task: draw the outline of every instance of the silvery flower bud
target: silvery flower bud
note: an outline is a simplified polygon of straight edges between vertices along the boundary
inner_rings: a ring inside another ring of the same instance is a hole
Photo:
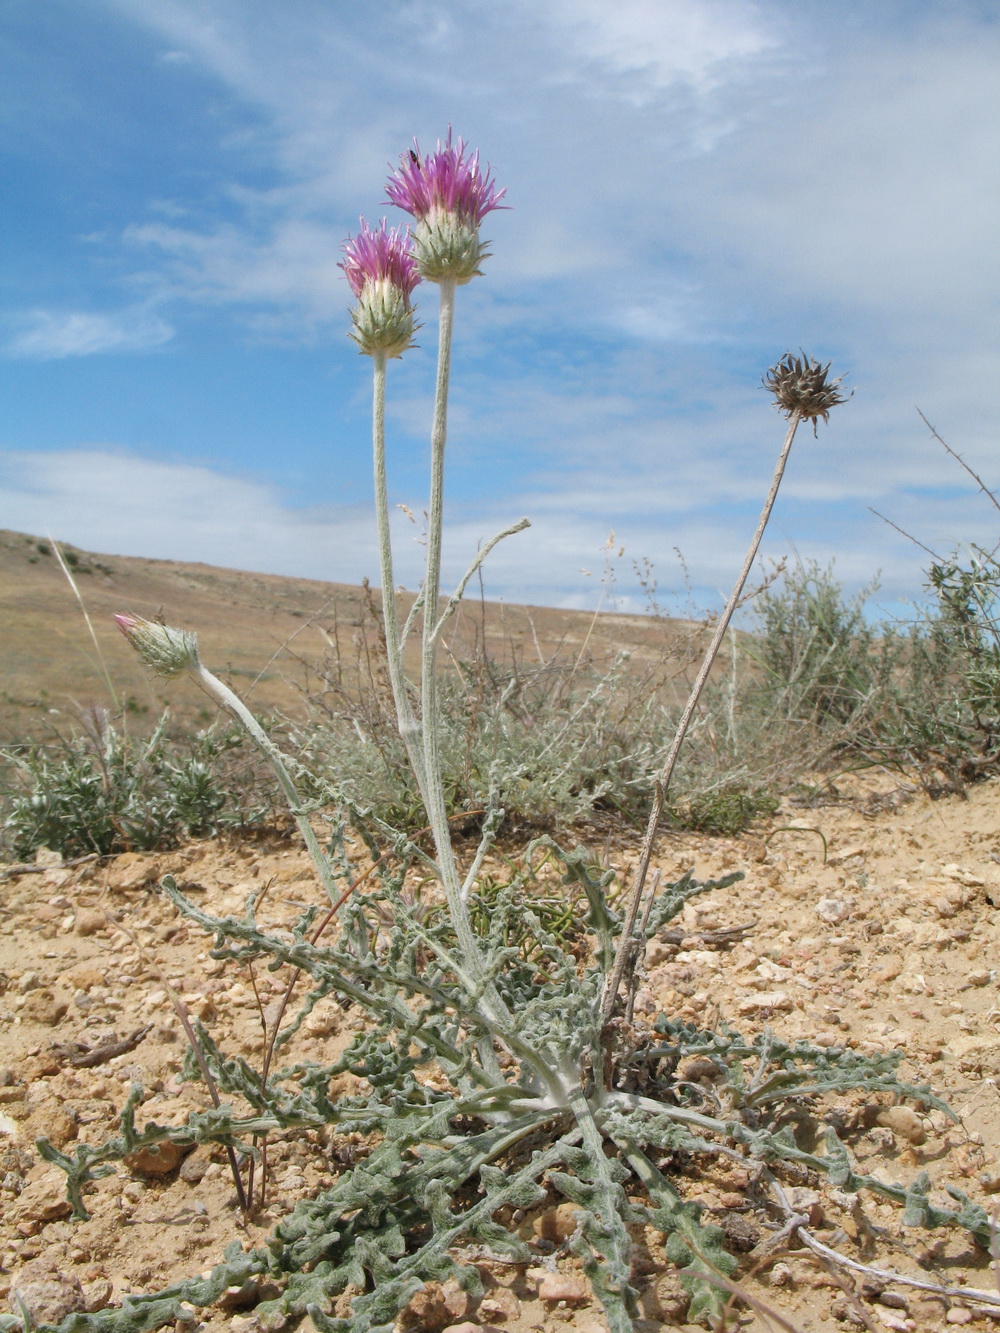
[[[189,670],[197,670],[200,665],[197,637],[194,633],[167,626],[158,622],[129,614],[117,614],[114,618],[125,637],[137,652],[145,664],[164,677],[175,677]]]

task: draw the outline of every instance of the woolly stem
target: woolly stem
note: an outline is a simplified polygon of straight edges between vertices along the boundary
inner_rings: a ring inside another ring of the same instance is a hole
[[[440,281],[440,310],[437,377],[431,440],[431,475],[426,567],[420,598],[423,605],[421,660],[421,716],[417,721],[407,690],[403,667],[404,636],[400,636],[395,601],[385,459],[385,354],[374,353],[373,422],[374,483],[382,588],[383,618],[389,671],[399,728],[424,803],[435,846],[437,864],[458,942],[458,951],[471,985],[478,990],[489,1026],[505,1036],[512,1031],[512,1017],[492,981],[487,978],[485,963],[468,914],[451,839],[441,769],[436,662],[441,625],[438,615],[441,569],[445,455],[451,348],[454,315],[455,281]],[[484,1042],[481,1052],[485,1070],[499,1082],[503,1079],[491,1045]]]
[[[267,735],[252,713],[232,690],[200,664],[191,668],[192,677],[210,697],[229,712],[264,756],[274,773],[325,890],[331,901],[336,902],[340,896],[340,891],[327,858],[311,826],[297,788],[280,751]]]
[[[414,715],[403,672],[402,649],[397,617],[387,490],[385,447],[385,405],[386,353],[382,351],[373,354],[373,445],[375,502],[382,595],[382,609],[388,668],[400,733],[421,792],[425,791],[427,784],[419,726]]]

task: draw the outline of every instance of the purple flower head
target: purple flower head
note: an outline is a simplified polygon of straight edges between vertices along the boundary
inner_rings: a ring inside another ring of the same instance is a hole
[[[351,313],[353,325],[351,336],[365,355],[399,357],[412,343],[416,325],[410,298],[415,287],[421,280],[417,263],[409,248],[409,233],[388,227],[384,218],[376,230],[370,229],[362,217],[359,234],[343,243],[345,258],[341,265],[358,303]]]
[[[418,142],[401,158],[400,167],[389,179],[386,186],[388,200],[416,218],[413,242],[413,253],[421,275],[431,281],[449,281],[461,286],[481,271],[480,264],[490,251],[479,239],[479,225],[488,212],[504,206],[499,202],[507,191],[497,189],[488,169],[480,171],[478,151],[468,155],[462,138],[453,145],[450,127],[445,145],[438,141],[436,152],[421,158]]]
[[[371,230],[362,217],[358,236],[343,242],[344,260],[339,266],[344,271],[355,297],[361,298],[366,283],[386,281],[403,292],[407,300],[420,280],[417,265],[409,249],[409,236],[395,228],[388,229],[386,220],[382,219],[377,230]]]
[[[420,220],[426,220],[439,212],[451,213],[465,223],[478,227],[487,213],[502,206],[499,202],[507,190],[497,190],[487,167],[485,174],[480,172],[478,151],[466,158],[466,146],[461,137],[453,146],[450,126],[444,147],[439,140],[436,152],[421,159],[418,143],[402,157],[400,167],[387,183],[388,200]]]

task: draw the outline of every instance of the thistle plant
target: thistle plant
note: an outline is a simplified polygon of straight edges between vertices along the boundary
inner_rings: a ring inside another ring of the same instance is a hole
[[[487,245],[481,241],[479,229],[487,214],[499,207],[506,190],[497,190],[488,170],[481,172],[478,153],[467,156],[465,143],[460,139],[453,146],[450,128],[444,146],[439,142],[434,153],[422,158],[418,143],[402,157],[399,168],[387,182],[387,200],[417,219],[412,251],[423,278],[442,284],[442,298],[447,284],[464,285],[481,273],[480,265],[490,253]]]
[[[287,1053],[302,1016],[328,994],[360,1009],[368,1023],[342,1055],[326,1064],[298,1061],[260,1074],[238,1058],[227,1058],[203,1028],[188,1077],[207,1067],[217,1087],[247,1107],[214,1106],[179,1128],[135,1123],[140,1094],[134,1090],[122,1115],[121,1133],[102,1146],[80,1145],[72,1157],[43,1142],[43,1153],[66,1170],[75,1213],[85,1215],[87,1181],[138,1146],[169,1138],[243,1146],[272,1131],[336,1129],[368,1135],[371,1152],[278,1225],[266,1246],[243,1255],[237,1245],[211,1274],[98,1314],[71,1316],[62,1333],[140,1333],[217,1299],[227,1286],[268,1275],[273,1294],[257,1307],[260,1326],[277,1328],[307,1312],[320,1333],[385,1333],[423,1283],[453,1277],[475,1297],[482,1285],[475,1259],[525,1262],[532,1251],[509,1227],[513,1213],[562,1197],[576,1206],[576,1228],[566,1247],[580,1259],[613,1333],[630,1333],[639,1306],[631,1230],[652,1227],[662,1235],[662,1261],[676,1267],[691,1295],[689,1319],[718,1323],[737,1264],[723,1230],[687,1200],[671,1164],[694,1158],[738,1159],[762,1189],[785,1170],[828,1176],[842,1191],[869,1189],[905,1205],[904,1221],[923,1226],[963,1225],[988,1245],[990,1219],[956,1191],[954,1210],[930,1204],[926,1176],[905,1187],[858,1173],[832,1127],[823,1154],[804,1151],[781,1123],[786,1107],[856,1088],[941,1106],[929,1091],[900,1081],[897,1056],[876,1056],[689,1026],[666,1014],[653,1022],[636,1016],[634,1003],[645,942],[667,926],[690,899],[740,878],[645,885],[659,813],[685,731],[757,550],[799,422],[823,416],[840,397],[811,361],[772,371],[789,427],[758,529],[655,787],[656,805],[625,914],[615,909],[614,873],[548,839],[537,840],[501,886],[483,867],[502,812],[494,805],[486,812],[481,840],[464,874],[451,843],[440,770],[437,656],[441,634],[470,581],[495,543],[527,526],[521,519],[485,544],[443,606],[440,599],[443,484],[455,291],[477,275],[488,252],[478,228],[502,196],[474,154],[449,138],[425,159],[414,146],[388,184],[389,199],[417,219],[413,240],[383,223],[346,243],[343,267],[357,301],[351,337],[372,361],[375,493],[387,659],[399,729],[427,815],[444,908],[421,913],[406,887],[409,868],[427,855],[404,835],[388,830],[390,849],[379,851],[369,819],[356,821],[375,862],[358,880],[337,831],[321,846],[294,758],[280,752],[235,694],[202,665],[194,636],[133,616],[119,616],[119,626],[151,668],[188,675],[234,716],[269,760],[331,903],[307,909],[292,931],[267,931],[251,898],[242,917],[221,917],[187,899],[169,876],[162,888],[181,913],[215,936],[214,958],[298,969],[310,984],[298,1015],[273,1041],[273,1054]],[[395,599],[385,457],[386,368],[412,341],[417,277],[438,285],[440,298],[437,387],[432,429],[426,566],[420,595],[401,624]],[[551,885],[539,892],[540,859],[559,867],[567,899],[578,904],[571,941],[552,913]],[[717,1074],[710,1092],[682,1079],[677,1066],[693,1053],[710,1061]],[[404,674],[403,647],[420,627],[420,677],[412,686]],[[364,1092],[331,1100],[330,1080],[347,1072],[368,1081]]]

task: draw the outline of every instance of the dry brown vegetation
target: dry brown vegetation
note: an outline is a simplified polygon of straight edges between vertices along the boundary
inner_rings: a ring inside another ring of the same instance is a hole
[[[62,548],[85,603],[113,683],[121,699],[154,717],[168,703],[179,721],[208,721],[204,700],[192,686],[152,678],[122,639],[112,619],[115,612],[130,611],[198,632],[202,657],[261,713],[296,709],[325,657],[338,656],[349,674],[353,673],[358,633],[364,618],[364,590],[348,585],[231,570],[195,563],[93,554],[67,544]],[[43,734],[47,718],[71,719],[80,706],[109,702],[107,684],[76,599],[46,539],[0,529],[0,624],[2,628],[3,664],[0,685],[0,741],[18,741]],[[677,652],[679,665],[690,661],[690,640],[700,638],[700,627],[688,622],[513,605],[489,603],[467,605],[448,642],[457,657],[485,632],[485,650],[496,661],[516,654],[530,661],[549,660],[559,652],[569,661],[583,650],[599,667],[624,648],[632,652],[637,669]]]

